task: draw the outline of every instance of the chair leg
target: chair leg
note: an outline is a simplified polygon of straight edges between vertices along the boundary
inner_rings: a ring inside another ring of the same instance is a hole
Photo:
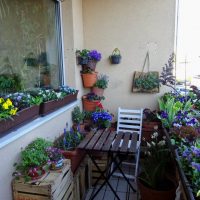
[[[138,168],[140,155],[140,148],[138,148],[138,151],[136,156],[136,160],[135,173],[135,180],[134,180],[136,183],[136,179],[138,174]]]

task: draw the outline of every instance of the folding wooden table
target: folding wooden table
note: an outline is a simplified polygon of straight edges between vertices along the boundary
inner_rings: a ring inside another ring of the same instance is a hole
[[[90,200],[94,199],[103,186],[107,183],[110,188],[118,200],[120,200],[120,199],[116,192],[113,188],[109,182],[109,179],[117,169],[118,169],[127,182],[130,187],[133,191],[133,192],[137,192],[136,191],[131,184],[129,180],[125,175],[121,168],[121,164],[123,160],[127,158],[128,155],[136,154],[137,138],[137,134],[133,134],[126,132],[119,132],[119,133],[112,131],[108,129],[103,129],[105,130],[99,130],[93,133],[89,133],[86,137],[79,145],[77,148],[84,150],[88,156],[89,156],[99,172],[100,172],[101,176],[96,181],[94,185],[95,186],[96,186],[101,178],[105,178],[103,183],[94,194],[91,195]],[[95,154],[100,153],[98,152],[103,152],[108,154],[109,160],[108,165],[105,170],[106,171],[102,171],[95,160]],[[111,167],[113,162],[115,167]],[[107,175],[104,174],[108,171]]]

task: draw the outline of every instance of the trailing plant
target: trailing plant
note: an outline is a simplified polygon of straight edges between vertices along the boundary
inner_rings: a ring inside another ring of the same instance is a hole
[[[108,76],[106,75],[102,75],[102,74],[98,76],[97,75],[97,80],[93,87],[97,87],[102,89],[106,89],[108,86],[108,81],[109,83]]]

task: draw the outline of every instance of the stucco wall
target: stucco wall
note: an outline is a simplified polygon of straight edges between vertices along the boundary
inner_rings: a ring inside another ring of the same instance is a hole
[[[20,138],[0,149],[0,156],[1,160],[0,169],[0,200],[12,200],[12,195],[11,186],[12,174],[15,169],[13,166],[14,163],[19,160],[20,152],[22,148],[26,146],[37,137],[42,137],[48,139],[53,140],[62,133],[67,121],[70,127],[71,123],[71,112],[73,107],[54,118],[43,124],[37,128],[31,131],[24,136]],[[82,6],[82,0],[65,0],[62,4],[63,34],[64,32],[64,52],[65,70],[65,74],[66,80],[65,84],[74,87],[79,90],[79,99],[82,95],[82,86],[79,68],[77,68],[75,54],[75,49],[83,49],[83,41]],[[80,105],[78,101],[76,105]]]
[[[103,105],[108,109],[115,114],[119,106],[127,108],[143,108],[148,107],[153,109],[157,107],[157,98],[167,89],[162,87],[159,94],[140,94],[131,92],[133,75],[133,71],[141,71],[147,49],[150,53],[150,70],[154,70],[161,71],[162,66],[167,62],[169,55],[173,52],[174,44],[175,14],[175,0],[84,0],[83,3],[84,40],[84,47],[90,49],[96,49],[102,52],[103,60],[98,63],[96,71],[108,75],[110,80],[109,84],[109,88],[105,90],[105,101],[103,101]],[[122,57],[122,63],[118,65],[110,65],[108,58],[109,56],[117,46],[121,51]]]

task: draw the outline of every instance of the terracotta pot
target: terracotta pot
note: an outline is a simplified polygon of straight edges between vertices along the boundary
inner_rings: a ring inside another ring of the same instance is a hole
[[[66,96],[62,99],[58,100],[54,100],[42,103],[40,106],[40,115],[44,116],[49,113],[53,112],[53,111],[70,103],[77,100],[77,98],[78,90],[75,94],[71,94]]]
[[[92,87],[91,92],[92,92],[99,96],[103,96],[104,90],[104,89],[96,87]]]
[[[96,108],[100,102],[99,100],[90,101],[87,99],[86,98],[84,95],[82,98],[83,105],[83,109],[86,111],[95,111],[96,109]]]
[[[175,195],[176,189],[174,184],[172,183],[170,184],[174,185],[168,190],[162,190],[164,191],[159,190],[155,190],[150,188],[145,185],[139,180],[137,181],[140,192],[141,200],[171,200],[175,199]]]
[[[84,151],[79,149],[74,149],[76,150],[69,151],[65,150],[65,152],[63,149],[62,153],[63,155],[66,159],[70,159],[71,161],[71,169],[73,173],[75,173],[79,166],[81,162],[84,158],[85,157],[85,153]]]
[[[39,106],[32,106],[17,112],[17,115],[13,116],[12,119],[1,120],[0,123],[0,134],[4,133],[8,131],[12,130],[12,129],[17,127],[34,119],[38,117],[39,115]]]
[[[92,86],[95,84],[97,80],[97,74],[99,73],[95,72],[92,72],[94,73],[81,74],[83,83],[83,86],[86,88],[94,87]]]

